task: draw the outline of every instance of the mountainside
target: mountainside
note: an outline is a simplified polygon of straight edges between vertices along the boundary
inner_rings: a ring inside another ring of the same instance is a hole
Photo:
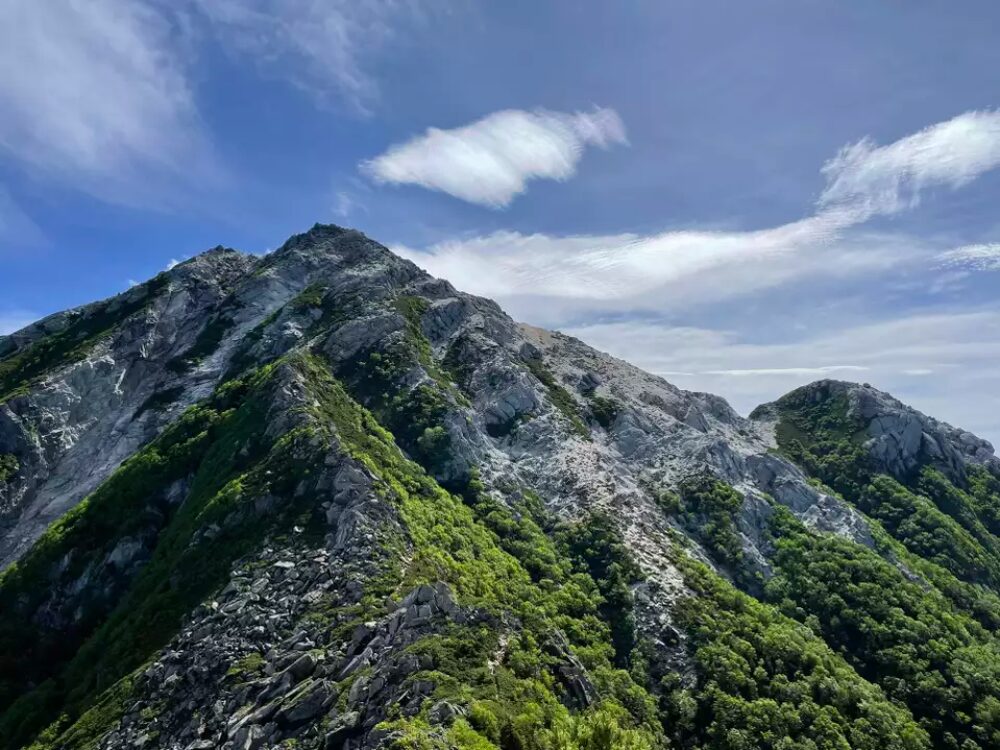
[[[688,392],[561,334],[517,324],[491,301],[463,294],[355,231],[319,224],[262,259],[217,247],[111,299],[52,316],[0,340],[0,663],[0,746],[14,748],[500,748],[504,750],[632,748],[1000,748],[1000,465],[988,442],[923,415],[869,386],[822,380],[742,417],[715,395]]]

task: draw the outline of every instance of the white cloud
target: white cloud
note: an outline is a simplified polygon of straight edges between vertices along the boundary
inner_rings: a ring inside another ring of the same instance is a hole
[[[359,112],[366,113],[378,96],[378,84],[366,67],[391,42],[398,45],[401,41],[396,27],[408,20],[408,36],[412,34],[430,12],[431,3],[424,0],[230,0],[189,0],[190,5],[214,28],[223,47],[248,59],[260,69],[293,84],[324,101],[333,95],[344,100]]]
[[[933,416],[971,430],[1000,444],[1000,392],[996,390],[994,373],[1000,361],[1000,312],[988,310],[971,312],[916,314],[854,326],[779,343],[759,342],[766,329],[747,332],[673,326],[654,321],[630,321],[574,327],[565,331],[592,345],[664,377],[681,387],[723,395],[743,414],[801,384],[826,377],[868,381]]]
[[[952,266],[969,269],[989,271],[1000,270],[1000,243],[987,243],[962,246],[943,253],[937,257],[943,266]]]
[[[0,311],[0,335],[4,335],[12,333],[21,329],[38,319],[39,315],[30,311],[14,309],[12,310]]]
[[[420,265],[470,291],[499,299],[515,317],[563,329],[593,345],[667,378],[682,387],[722,394],[744,413],[806,382],[829,376],[868,381],[927,412],[996,441],[1000,436],[1000,398],[993,375],[1000,364],[1000,314],[993,310],[959,313],[915,313],[873,323],[858,323],[874,309],[899,308],[928,288],[927,261],[957,266],[935,277],[931,292],[954,290],[971,268],[1000,268],[1000,249],[995,245],[968,246],[943,253],[938,245],[896,233],[868,233],[858,226],[877,214],[891,214],[915,203],[921,191],[936,185],[958,187],[994,165],[989,132],[994,116],[971,113],[878,150],[868,142],[842,154],[824,169],[830,183],[816,215],[777,227],[753,231],[677,230],[650,235],[556,236],[505,232],[439,243],[423,251],[397,249]],[[860,300],[809,298],[836,277],[868,281],[877,274],[892,273],[893,283]],[[669,317],[691,320],[703,315],[731,320],[732,329],[671,325]],[[753,294],[759,297],[709,311],[701,305]],[[625,322],[566,325],[600,316]],[[781,296],[758,294],[782,286]]]
[[[0,155],[21,164],[31,177],[58,181],[105,200],[126,205],[172,209],[199,205],[199,196],[224,188],[228,180],[198,109],[193,73],[206,32],[212,32],[222,47],[323,100],[336,96],[361,111],[377,97],[377,85],[365,69],[396,35],[394,28],[406,20],[411,31],[425,15],[423,0],[92,0],[7,0],[0,4]]]
[[[877,146],[870,137],[845,147],[821,169],[828,183],[819,200],[821,207],[840,206],[857,210],[863,218],[878,214],[892,214],[917,204],[923,191],[940,186],[954,189],[963,186],[985,172],[1000,166],[1000,111],[971,111],[944,122],[938,123],[885,146]]]
[[[107,200],[131,204],[161,201],[164,183],[204,181],[217,172],[167,20],[152,8],[129,0],[9,0],[0,9],[0,151],[23,163],[31,175],[55,178]]]
[[[346,191],[339,191],[334,195],[333,206],[333,213],[340,218],[345,220],[359,211],[365,211],[364,206],[355,199],[352,194]]]
[[[587,311],[642,310],[682,310],[698,305],[752,294],[811,276],[834,280],[889,271],[907,260],[914,261],[927,252],[922,243],[907,237],[853,232],[841,236],[842,223],[834,214],[824,214],[797,222],[756,232],[680,231],[643,236],[633,234],[559,237],[541,234],[527,235],[509,232],[442,242],[423,252],[400,246],[393,249],[435,275],[449,280],[466,291],[497,299],[516,317],[538,323],[557,324]]]
[[[868,371],[869,367],[854,365],[825,365],[827,366],[809,367],[759,368],[743,369],[707,370],[701,373],[707,375],[718,375],[740,377],[753,377],[765,375],[785,375],[799,377],[820,377],[836,373],[854,373]]]
[[[510,110],[496,112],[468,125],[450,130],[431,128],[423,135],[391,147],[383,154],[360,165],[362,172],[378,183],[417,185],[446,193],[460,199],[492,208],[503,208],[526,189],[528,181],[535,179],[567,180],[574,175],[586,146],[606,147],[626,143],[625,127],[615,110],[599,108],[591,112],[570,114],[540,110],[533,112]]]
[[[857,227],[878,214],[891,214],[915,203],[921,190],[938,185],[958,187],[1000,164],[1000,112],[969,112],[879,148],[867,139],[845,148],[821,169],[828,182],[815,215],[777,227],[746,231],[678,230],[649,235],[631,234],[571,236],[529,235],[506,231],[438,243],[421,251],[399,246],[396,250],[433,273],[473,292],[501,300],[514,314],[541,323],[555,323],[591,311],[667,310],[759,292],[810,276],[847,277],[914,267],[933,253],[926,243],[897,234],[863,232]],[[478,202],[501,205],[523,187],[515,170],[509,180],[501,164],[498,181],[490,182],[495,164],[477,144],[480,128],[492,144],[494,127],[488,119],[456,131],[436,131],[387,152],[383,166],[393,181],[417,182]],[[993,246],[978,246],[961,260],[993,263]],[[935,293],[953,289],[963,278],[955,275],[935,280]]]

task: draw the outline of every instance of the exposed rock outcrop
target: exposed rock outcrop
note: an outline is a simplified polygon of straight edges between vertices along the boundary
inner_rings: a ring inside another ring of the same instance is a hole
[[[565,335],[518,324],[490,301],[462,293],[354,230],[317,225],[263,258],[217,247],[112,300],[56,315],[0,340],[0,455],[12,456],[0,485],[0,566],[23,558],[45,529],[120,476],[122,463],[137,454],[163,473],[155,487],[132,487],[133,518],[97,519],[101,531],[122,523],[127,532],[70,551],[39,574],[44,592],[17,600],[18,616],[45,631],[84,641],[116,614],[152,564],[168,567],[161,580],[142,584],[178,608],[143,667],[115,678],[130,703],[69,732],[100,726],[86,741],[108,750],[155,747],[242,750],[280,746],[334,750],[393,746],[400,721],[417,716],[436,740],[468,720],[468,694],[442,692],[441,654],[426,645],[481,627],[499,644],[475,669],[497,670],[537,609],[522,618],[470,604],[439,578],[449,565],[468,564],[484,551],[483,538],[423,560],[402,514],[409,503],[452,499],[440,487],[462,496],[471,508],[484,498],[510,513],[509,533],[532,502],[555,523],[597,514],[609,517],[643,580],[629,580],[632,612],[616,610],[650,652],[650,670],[687,690],[697,682],[691,637],[677,621],[677,605],[694,595],[677,556],[698,560],[758,595],[774,572],[773,518],[786,510],[808,528],[877,549],[871,522],[849,502],[811,482],[776,446],[775,430],[787,402],[765,405],[745,420],[718,396],[685,391]],[[918,413],[868,386],[823,381],[797,392],[795,404],[839,403],[877,469],[903,478],[928,463],[960,482],[971,464],[998,467],[990,443]],[[586,655],[574,653],[568,625],[529,639],[552,690],[575,711],[593,710],[603,702]],[[703,512],[682,520],[663,505],[686,481],[708,475],[733,488],[730,532],[737,548],[727,558],[710,547],[721,532]],[[165,563],[216,548],[237,559],[205,584],[208,595],[192,609],[174,591],[190,584]],[[422,467],[404,475],[382,472],[357,436],[375,434]],[[154,441],[178,427],[178,442],[206,452],[171,465]],[[389,597],[378,582],[412,563],[415,579]],[[547,592],[549,570],[517,573]],[[79,667],[70,653],[50,671]],[[439,520],[424,540],[442,537]],[[489,544],[510,542],[493,529]],[[147,617],[150,631],[161,625],[155,612]],[[245,395],[265,388],[260,404]],[[243,548],[239,534],[257,535]]]
[[[932,418],[904,404],[892,396],[869,385],[829,380],[822,380],[797,389],[778,401],[758,407],[751,416],[767,428],[780,420],[783,411],[789,403],[818,405],[835,404],[863,444],[876,472],[886,473],[904,481],[911,477],[923,466],[929,465],[941,471],[951,479],[960,483],[964,481],[968,464],[983,465],[1000,472],[1000,465],[991,443],[968,432]]]

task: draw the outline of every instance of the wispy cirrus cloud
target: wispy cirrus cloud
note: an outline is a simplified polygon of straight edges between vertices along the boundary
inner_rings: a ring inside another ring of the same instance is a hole
[[[94,0],[90,2],[11,0],[0,9],[0,152],[23,166],[31,176],[58,180],[103,199],[126,204],[149,204],[163,200],[166,185],[205,179],[218,174],[209,139],[201,123],[193,95],[167,19],[150,6],[126,0]]]
[[[1000,165],[1000,110],[966,112],[947,121],[935,124],[885,146],[878,146],[870,137],[846,146],[821,169],[828,182],[819,200],[820,207],[850,207],[864,217],[878,214],[891,214],[916,206],[923,192],[936,187],[958,188]]]
[[[995,271],[1000,269],[1000,243],[987,243],[962,246],[942,253],[938,257],[941,265],[974,270]]]
[[[11,0],[0,4],[0,157],[19,165],[30,178],[53,181],[113,203],[148,208],[192,207],[201,196],[228,185],[229,175],[200,109],[197,90],[202,44],[209,37],[242,61],[251,61],[261,72],[306,90],[319,101],[340,100],[363,112],[378,98],[378,84],[368,70],[401,26],[419,27],[433,1],[347,0],[106,0]]]
[[[5,243],[26,246],[38,245],[44,241],[44,236],[41,230],[37,225],[14,200],[4,187],[0,185],[0,241]]]
[[[503,208],[526,189],[529,181],[541,179],[564,181],[573,176],[585,149],[592,146],[603,148],[627,142],[624,124],[614,109],[599,108],[592,111],[571,114],[547,111],[506,110],[493,113],[471,124],[449,130],[433,128],[407,142],[390,147],[386,152],[360,165],[361,171],[377,183],[398,185],[408,184],[446,193],[462,200],[492,208]]]
[[[970,245],[942,253],[941,245],[896,232],[866,230],[863,225],[877,215],[892,215],[914,206],[929,188],[958,188],[999,164],[993,153],[1000,142],[994,113],[969,113],[880,148],[867,140],[843,150],[821,170],[827,184],[812,216],[772,228],[747,231],[678,230],[646,235],[560,236],[504,232],[440,242],[422,251],[400,248],[410,259],[463,288],[500,299],[516,317],[557,327],[689,389],[720,393],[744,413],[810,380],[827,377],[866,380],[931,413],[996,440],[1000,435],[1000,402],[992,375],[1000,358],[1000,316],[994,311],[921,311],[912,288],[928,288],[924,270],[943,264],[956,267],[934,279],[967,275],[970,269],[1000,268],[1000,246]],[[893,280],[859,306],[838,297],[833,309],[822,309],[808,296],[839,278],[848,279],[859,293],[880,274]],[[675,325],[702,317],[730,320],[730,329]],[[918,306],[908,315],[898,311],[903,304]],[[864,322],[878,306],[876,322]],[[894,284],[902,296],[892,300]]]
[[[843,234],[844,224],[838,216],[821,215],[783,226],[753,232],[701,231],[673,231],[652,235],[631,234],[559,236],[505,232],[441,242],[423,251],[397,245],[392,249],[437,276],[446,278],[467,291],[496,299],[518,318],[555,326],[591,313],[678,311],[756,293],[810,277],[829,281],[887,272],[932,253],[922,242],[906,236],[856,231]]]
[[[436,12],[448,8],[443,3],[431,0],[293,0],[188,0],[188,5],[200,19],[205,20],[224,48],[255,65],[263,73],[289,82],[323,102],[340,99],[360,114],[368,114],[379,97],[379,85],[369,68],[390,42],[399,44],[399,27],[406,27],[411,34]]]
[[[734,377],[784,376],[805,377],[821,377],[839,373],[856,373],[868,371],[869,367],[857,365],[825,365],[810,367],[773,367],[742,369],[705,370],[700,374]]]

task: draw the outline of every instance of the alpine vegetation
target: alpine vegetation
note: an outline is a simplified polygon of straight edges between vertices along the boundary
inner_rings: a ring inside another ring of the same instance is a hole
[[[821,380],[741,417],[719,396],[685,391],[565,335],[518,324],[490,300],[462,293],[354,230],[318,224],[264,258],[216,247],[112,298],[51,316],[0,339],[0,746],[13,749],[346,750],[460,748],[512,750],[850,750],[1000,749],[1000,464],[988,442],[918,412],[866,385]]]

